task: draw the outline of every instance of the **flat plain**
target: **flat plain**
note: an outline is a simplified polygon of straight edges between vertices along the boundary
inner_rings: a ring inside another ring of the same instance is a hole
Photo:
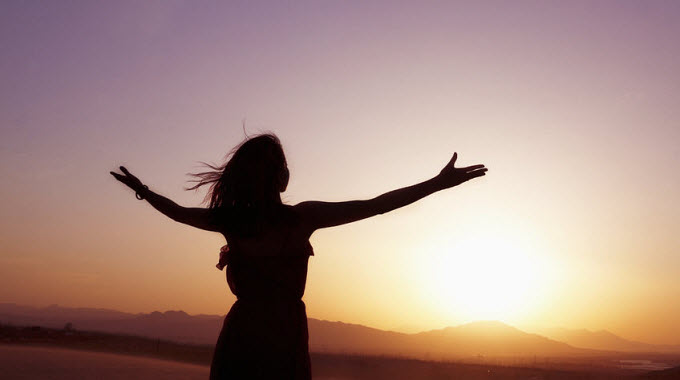
[[[36,379],[62,380],[71,379],[94,380],[155,379],[180,380],[207,379],[209,370],[207,366],[183,363],[143,357],[138,357],[108,353],[94,352],[45,347],[8,345],[0,345],[0,378],[11,380]]]

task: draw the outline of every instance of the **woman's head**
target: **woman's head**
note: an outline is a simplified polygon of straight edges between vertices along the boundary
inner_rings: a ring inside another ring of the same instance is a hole
[[[274,134],[267,133],[248,137],[236,147],[232,151],[228,156],[228,160],[223,165],[217,166],[205,164],[213,170],[194,174],[196,184],[187,190],[196,189],[204,185],[211,185],[205,200],[210,199],[210,208],[218,208],[224,206],[231,206],[247,208],[255,210],[265,210],[281,203],[280,193],[287,188],[289,177],[286,159],[280,141]]]

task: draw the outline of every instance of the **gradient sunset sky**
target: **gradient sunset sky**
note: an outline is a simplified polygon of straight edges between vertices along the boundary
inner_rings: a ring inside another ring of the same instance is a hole
[[[432,177],[457,150],[460,165],[487,164],[489,175],[389,214],[315,233],[305,300],[309,316],[402,331],[420,331],[484,319],[497,319],[528,331],[550,326],[609,330],[628,338],[654,343],[680,343],[680,1],[534,1],[244,2],[124,1],[96,2],[1,1],[0,9],[0,302],[108,308],[132,312],[178,309],[191,313],[225,314],[233,301],[222,272],[214,268],[223,237],[172,222],[141,201],[108,174],[123,164],[152,189],[186,206],[199,206],[204,194],[184,191],[188,172],[199,170],[198,161],[221,162],[225,154],[243,138],[242,120],[249,134],[272,130],[282,139],[292,173],[285,201],[364,199]]]

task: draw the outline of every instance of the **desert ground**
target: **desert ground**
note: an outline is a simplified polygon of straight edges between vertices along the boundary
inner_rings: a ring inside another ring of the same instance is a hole
[[[64,379],[101,380],[147,379],[187,380],[194,379],[208,379],[209,368],[205,366],[141,357],[128,356],[109,353],[93,352],[46,347],[6,345],[0,345],[0,367],[2,371],[1,377],[8,380],[31,379],[60,380]]]
[[[90,380],[156,379],[173,380],[207,379],[209,371],[208,365],[190,364],[140,356],[132,356],[109,353],[25,345],[0,345],[0,360],[1,378],[9,380],[38,379],[57,380],[75,379]],[[614,379],[620,377],[610,374],[599,374],[554,370],[435,363],[385,358],[361,358],[341,357],[330,355],[313,355],[315,380],[330,380],[369,379],[373,380],[392,379],[531,379],[535,380],[548,379],[554,380],[559,379],[571,380],[578,379]]]

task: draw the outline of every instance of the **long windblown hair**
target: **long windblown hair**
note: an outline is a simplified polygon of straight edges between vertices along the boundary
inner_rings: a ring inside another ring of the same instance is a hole
[[[249,136],[229,153],[224,164],[220,165],[213,165],[203,162],[210,170],[192,174],[194,185],[185,190],[196,190],[207,184],[209,188],[204,201],[209,201],[209,208],[219,215],[224,211],[229,211],[231,215],[237,216],[241,223],[246,222],[243,218],[254,220],[270,213],[282,204],[280,194],[285,189],[288,181],[288,172],[286,159],[280,142],[277,136],[271,133],[266,133],[253,136]]]

